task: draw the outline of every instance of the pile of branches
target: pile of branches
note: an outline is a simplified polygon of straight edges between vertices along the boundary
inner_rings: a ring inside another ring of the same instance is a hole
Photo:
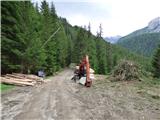
[[[125,81],[136,80],[140,80],[139,73],[139,69],[138,65],[131,61],[126,60],[122,60],[115,68],[113,71],[112,75],[111,76],[111,81]]]
[[[14,85],[21,86],[34,86],[35,85],[44,83],[44,80],[41,78],[35,75],[30,74],[30,75],[18,73],[14,73],[10,74],[7,74],[2,76],[1,79],[1,83]]]

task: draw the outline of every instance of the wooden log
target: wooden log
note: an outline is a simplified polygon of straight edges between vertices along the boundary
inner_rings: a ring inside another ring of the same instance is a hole
[[[13,80],[9,79],[11,80],[9,80],[5,78],[1,77],[1,83],[9,84],[21,86],[34,86],[34,83],[24,82]]]
[[[41,78],[35,75],[29,74],[28,75],[19,73],[11,73],[14,75],[24,77],[28,79],[38,80],[41,79]]]
[[[12,73],[12,75],[20,76],[21,77],[25,77],[25,75],[21,73]]]
[[[11,76],[5,76],[6,79],[18,81],[27,82],[34,82],[34,80],[23,78],[22,79],[10,77]],[[36,82],[36,81],[35,80],[35,82]]]
[[[15,78],[24,79],[26,77],[16,75],[10,74],[6,74],[5,77],[11,77]]]
[[[27,75],[26,78],[36,80],[41,80],[41,77],[39,77],[35,75]]]

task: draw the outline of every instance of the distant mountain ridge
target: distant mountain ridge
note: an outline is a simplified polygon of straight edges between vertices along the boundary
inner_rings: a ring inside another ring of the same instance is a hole
[[[152,20],[147,24],[149,25],[141,29],[135,31],[124,37],[130,37],[139,35],[147,33],[159,33],[160,31],[160,17],[158,17]]]
[[[111,43],[114,44],[123,36],[118,35],[117,36],[105,37],[104,40],[106,40],[106,41]]]
[[[130,33],[130,34],[119,39],[120,40],[116,43],[119,45],[128,49],[133,52],[135,52],[142,55],[147,56],[149,57],[153,55],[155,50],[158,46],[159,43],[160,45],[160,17],[158,17],[154,19],[149,22],[147,27],[137,30],[132,33]]]
[[[160,17],[158,17],[149,22],[147,29],[151,32],[160,32]]]

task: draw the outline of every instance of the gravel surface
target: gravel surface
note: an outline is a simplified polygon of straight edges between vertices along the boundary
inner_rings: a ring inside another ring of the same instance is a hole
[[[123,82],[122,83],[110,82],[106,80],[104,82],[105,76],[96,75],[97,80],[94,81],[92,87],[88,88],[78,84],[71,80],[73,74],[73,70],[66,69],[55,76],[49,78],[45,84],[33,87],[17,87],[11,91],[6,92],[2,93],[2,120],[160,120],[160,104],[159,100],[148,98],[143,96],[141,90],[139,93],[137,87],[135,87],[134,83],[130,83],[130,84]]]

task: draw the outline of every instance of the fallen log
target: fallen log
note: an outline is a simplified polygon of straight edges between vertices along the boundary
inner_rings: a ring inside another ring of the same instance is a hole
[[[5,77],[15,78],[20,79],[27,79],[25,77],[16,75],[10,74],[6,74]]]
[[[25,77],[25,74],[19,73],[12,73],[12,75],[15,75],[21,77]]]
[[[26,78],[36,80],[42,80],[42,78],[35,75],[27,75]]]
[[[24,78],[20,79],[21,78],[15,78],[7,76],[4,76],[4,78],[11,80],[19,81],[26,82],[37,82],[34,80]]]
[[[30,79],[37,80],[41,80],[43,78],[37,77],[39,76],[29,74],[29,75],[18,73],[11,73],[14,75],[25,78]]]

